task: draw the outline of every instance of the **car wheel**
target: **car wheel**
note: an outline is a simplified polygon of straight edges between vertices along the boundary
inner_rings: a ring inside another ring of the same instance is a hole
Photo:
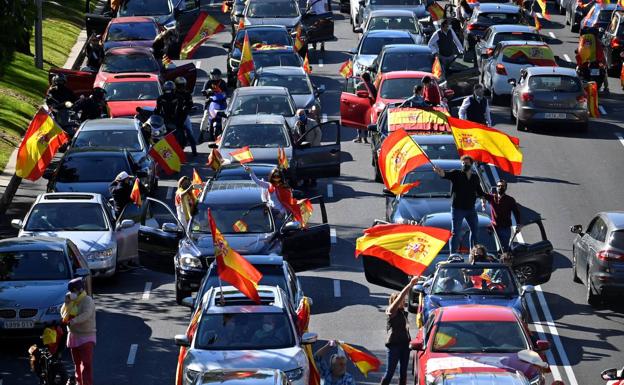
[[[572,254],[572,274],[573,282],[580,283],[581,283],[581,281],[577,273],[577,263],[575,254],[575,250],[573,247]]]
[[[524,285],[526,283],[534,281],[537,275],[537,269],[535,265],[531,263],[527,263],[516,266],[513,268],[519,282]]]
[[[516,113],[516,129],[517,131],[521,131],[526,130],[527,127],[526,126],[524,122],[522,122],[518,116],[518,113]]]
[[[187,297],[191,296],[192,294],[190,291],[182,290],[178,287],[178,283],[176,281],[175,286],[175,299],[177,304],[180,305],[182,304],[182,300]]]
[[[588,271],[586,281],[586,296],[587,302],[591,307],[597,306],[600,302],[600,298],[598,294],[594,292],[594,290],[591,283],[591,280],[589,272],[589,265],[587,269]]]

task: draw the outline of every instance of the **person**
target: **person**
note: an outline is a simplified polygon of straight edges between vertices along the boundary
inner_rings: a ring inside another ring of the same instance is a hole
[[[179,51],[176,55],[175,49],[177,42],[178,38],[176,28],[166,29],[158,34],[154,39],[152,45],[152,49],[155,57],[158,62],[162,64],[163,57],[166,55],[171,59],[176,59],[179,55]]]
[[[328,7],[331,1],[327,0],[306,0],[306,14],[315,15],[320,15],[328,12]],[[323,53],[325,49],[324,42],[321,42],[321,50]],[[316,51],[317,46],[316,41],[313,45],[313,47]]]
[[[465,98],[459,110],[459,119],[467,120],[489,126],[493,125],[492,124],[490,111],[490,107],[487,98],[484,97],[484,88],[482,84],[476,84],[473,88],[473,95]]]
[[[463,23],[464,23],[468,20],[469,20],[472,15],[473,11],[472,7],[469,4],[467,0],[460,0],[458,10],[459,8],[459,14],[458,12],[459,20]]]
[[[409,345],[411,339],[409,331],[408,314],[405,310],[405,300],[413,286],[417,283],[419,277],[413,277],[407,285],[399,292],[395,292],[390,295],[389,301],[389,305],[385,312],[387,319],[387,323],[386,327],[387,335],[385,346],[387,352],[388,362],[385,373],[381,381],[381,385],[389,385],[394,375],[396,368],[400,363],[399,380],[399,385],[406,385],[408,364],[411,351]]]
[[[106,101],[106,90],[96,86],[89,97],[84,97],[83,94],[73,106],[74,111],[80,114],[80,121],[83,122],[87,120],[102,118],[108,115],[108,109]]]
[[[146,122],[141,125],[141,131],[144,138],[146,142],[152,145],[156,143],[163,138],[166,132],[166,127],[164,121],[161,116],[157,115],[153,115],[148,118]]]
[[[321,380],[321,385],[356,385],[352,375],[347,372],[347,358],[343,350],[340,348],[337,353],[330,356],[329,365],[323,360],[329,349],[339,345],[339,342],[335,340],[331,340],[314,354],[314,359],[320,374]]]
[[[103,46],[101,40],[101,36],[93,34],[89,38],[87,44],[85,48],[85,54],[87,62],[87,66],[96,71],[100,67],[102,60],[104,56],[104,51]]]
[[[53,106],[64,105],[67,101],[72,103],[76,101],[76,97],[72,90],[67,87],[66,84],[67,80],[65,75],[61,73],[54,76],[52,80],[52,84],[47,91],[46,102]]]
[[[462,169],[446,171],[438,166],[433,166],[433,170],[442,178],[450,180],[452,185],[451,191],[452,203],[451,209],[452,223],[451,228],[452,236],[449,245],[451,254],[457,252],[459,247],[462,224],[464,219],[466,220],[470,230],[470,245],[474,245],[478,243],[478,218],[475,206],[476,197],[484,197],[485,194],[481,186],[478,176],[472,171],[473,161],[472,157],[465,155],[461,157]]]
[[[487,253],[487,249],[484,245],[480,244],[475,244],[471,249],[469,255],[469,263],[472,264],[486,262],[491,262],[491,260]]]
[[[362,81],[359,85],[365,84],[368,89],[370,93],[370,97],[374,100],[376,99],[377,91],[374,85],[371,80],[370,73],[364,72],[360,77]],[[358,128],[358,133],[357,138],[353,141],[356,143],[368,143],[367,138],[368,133],[366,128]]]
[[[312,121],[307,117],[306,111],[303,109],[298,109],[296,112],[297,117],[295,130],[298,137],[298,142],[303,135],[305,142],[309,142],[312,147],[321,146],[322,133],[320,128],[318,124],[311,123],[315,125],[313,129],[309,130],[308,123]]]
[[[68,291],[61,309],[61,314],[64,323],[68,325],[67,347],[70,348],[71,354],[75,367],[75,377],[77,385],[93,385],[93,353],[96,342],[96,311],[94,301],[86,292],[82,278],[74,278],[68,284]]]
[[[193,186],[191,180],[188,176],[182,176],[178,181],[177,188],[174,199],[177,217],[180,223],[186,228],[188,224],[195,212],[197,203],[197,199],[193,193]]]
[[[437,85],[435,84],[430,76],[424,76],[422,81],[423,89],[423,97],[425,101],[431,106],[438,106],[441,102],[441,96]]]
[[[595,28],[593,28],[579,37],[579,43],[578,47],[575,51],[575,56],[577,67],[577,71],[584,67],[588,68],[595,62],[602,66],[603,68],[607,68],[607,64],[604,52],[604,48]],[[605,69],[604,74],[603,89],[606,94],[610,93],[608,82],[608,74]],[[590,58],[594,58],[596,61],[590,61]],[[584,55],[582,55],[583,51],[588,52]]]
[[[190,117],[190,113],[193,107],[193,98],[191,93],[187,89],[187,80],[183,77],[177,77],[174,82],[175,84],[175,95],[178,100],[176,105],[177,109],[176,114],[176,127],[183,128],[180,134],[185,136],[184,142],[190,144],[193,156],[197,156],[196,142],[192,130],[192,125]]]
[[[262,327],[254,332],[251,340],[252,344],[259,345],[275,345],[279,343],[280,334],[279,331],[276,334],[276,329],[279,329],[274,316],[269,314],[263,316],[262,321]]]
[[[163,117],[168,132],[175,130],[177,121],[176,113],[178,109],[177,105],[178,103],[178,99],[175,94],[175,84],[171,81],[166,81],[163,85],[163,94],[157,98],[156,107],[154,113],[155,114]]]
[[[283,222],[291,212],[290,207],[292,207],[294,200],[291,188],[286,180],[283,172],[280,168],[276,167],[272,169],[268,176],[268,182],[257,178],[252,169],[248,165],[243,165],[245,171],[249,174],[251,179],[262,189],[261,196],[263,201],[274,211],[275,215],[276,227],[280,228]]]
[[[430,107],[425,101],[423,95],[423,89],[424,89],[422,85],[415,85],[413,91],[413,95],[404,101],[400,106],[400,108],[415,108]]]
[[[131,202],[130,195],[133,187],[131,177],[126,171],[122,171],[117,175],[113,181],[109,186],[109,191],[113,200],[113,204],[115,213],[115,217],[118,218],[127,204]]]
[[[506,194],[508,185],[506,181],[502,179],[497,182],[496,194],[485,194],[482,200],[490,203],[492,225],[502,245],[503,251],[509,251],[509,247],[512,233],[512,223],[511,214],[513,213],[517,223],[516,232],[522,228],[519,224],[521,220],[519,206],[514,198]]]
[[[205,97],[209,90],[211,90],[215,93],[224,92],[222,93],[227,93],[227,84],[222,78],[222,73],[220,69],[215,68],[210,71],[210,79],[206,82],[202,91],[202,93]]]
[[[441,28],[435,32],[434,32],[429,41],[428,45],[433,54],[437,54],[444,71],[445,72],[455,58],[455,53],[462,55],[463,53],[463,48],[462,44],[455,33],[450,27],[450,23],[448,19],[444,19],[441,24]]]

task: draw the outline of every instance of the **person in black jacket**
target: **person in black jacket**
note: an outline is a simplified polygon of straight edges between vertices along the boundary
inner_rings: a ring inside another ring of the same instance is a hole
[[[163,94],[157,98],[156,107],[154,114],[162,117],[167,125],[167,132],[170,132],[174,130],[178,120],[176,118],[178,99],[175,94],[175,84],[171,81],[166,81],[163,86]]]
[[[113,200],[113,204],[115,212],[115,217],[118,218],[121,213],[128,203],[132,202],[130,196],[132,189],[133,185],[132,184],[133,180],[127,172],[123,171],[116,176],[114,180],[109,186],[109,191]]]
[[[484,95],[484,88],[482,84],[476,84],[473,89],[473,94],[469,97],[465,98],[459,110],[459,119],[467,120],[489,126],[492,124],[488,99]]]
[[[80,121],[83,122],[87,120],[96,119],[107,116],[108,114],[108,109],[105,97],[106,97],[106,91],[99,87],[95,87],[91,95],[88,97],[81,96],[79,100],[73,106],[74,111],[80,114]]]
[[[177,77],[175,80],[175,95],[178,99],[176,115],[177,122],[176,125],[179,129],[183,129],[183,133],[185,137],[185,141],[191,146],[193,156],[197,156],[196,143],[192,130],[192,124],[190,118],[190,114],[193,107],[193,101],[192,94],[186,89],[187,82],[184,77]]]

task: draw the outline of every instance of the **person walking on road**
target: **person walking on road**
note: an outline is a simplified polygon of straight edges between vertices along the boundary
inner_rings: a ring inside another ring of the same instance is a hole
[[[178,185],[174,199],[177,217],[180,223],[186,228],[194,213],[196,208],[197,200],[193,192],[193,187],[190,177],[184,176],[178,180]]]
[[[193,156],[197,156],[196,142],[192,130],[192,125],[190,117],[190,114],[194,106],[192,94],[187,89],[187,80],[183,77],[177,77],[174,82],[175,84],[175,95],[178,100],[177,104],[176,119],[177,120],[176,124],[177,128],[182,130],[182,132],[185,137],[185,142],[191,146],[192,154]]]
[[[463,48],[462,44],[455,33],[450,26],[450,21],[447,19],[443,19],[440,29],[433,33],[429,41],[428,45],[434,55],[437,54],[444,72],[446,72],[455,58],[456,53],[462,56],[463,52]]]
[[[116,176],[114,180],[109,186],[109,191],[111,195],[113,202],[114,209],[116,218],[118,218],[127,204],[131,202],[130,196],[132,189],[131,177],[127,172],[123,171]]]
[[[490,203],[492,225],[502,245],[504,251],[509,251],[509,247],[512,233],[512,221],[511,214],[513,213],[516,220],[516,232],[521,229],[520,221],[521,221],[519,206],[514,198],[506,194],[508,183],[502,179],[497,182],[496,193],[492,194],[485,194],[482,200]]]
[[[380,385],[389,385],[394,375],[396,368],[400,363],[399,380],[399,385],[406,385],[407,381],[407,374],[409,359],[411,351],[409,344],[411,339],[409,331],[408,314],[405,310],[405,300],[413,286],[417,283],[419,277],[413,277],[407,285],[399,292],[392,293],[389,299],[389,305],[385,313],[387,317],[387,324],[386,329],[387,333],[386,346],[388,361],[385,374],[381,381]]]
[[[61,309],[61,314],[63,321],[68,327],[67,347],[70,348],[71,354],[75,367],[75,377],[77,385],[93,385],[93,353],[96,342],[96,311],[94,301],[86,292],[82,278],[75,278],[68,283],[68,291]]]
[[[465,98],[459,110],[459,119],[467,120],[488,126],[492,125],[489,102],[484,96],[484,88],[482,84],[476,84],[473,88],[473,95]]]
[[[451,229],[452,235],[450,242],[450,254],[458,252],[461,240],[460,238],[463,221],[465,218],[470,230],[470,247],[478,243],[478,218],[475,206],[476,198],[486,196],[481,186],[479,178],[472,170],[474,160],[468,155],[461,156],[462,169],[446,171],[437,166],[433,166],[433,170],[442,178],[450,180],[452,185],[451,191],[452,199],[451,215],[452,217],[452,225]]]
[[[356,385],[352,375],[346,371],[347,363],[347,358],[343,350],[339,347],[338,353],[330,355],[329,366],[323,359],[323,358],[331,348],[339,346],[339,342],[335,340],[330,340],[327,344],[318,350],[314,355],[315,362],[319,370],[319,373],[321,378],[320,385]]]

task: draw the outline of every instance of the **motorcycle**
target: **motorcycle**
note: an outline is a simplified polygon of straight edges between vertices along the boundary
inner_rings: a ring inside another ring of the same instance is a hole
[[[223,130],[222,121],[225,116],[225,111],[227,108],[227,95],[223,92],[214,92],[209,90],[203,93],[207,99],[205,105],[205,110],[204,115],[208,118],[201,121],[203,122],[200,133],[200,143],[205,138],[209,141],[215,141],[221,134]]]
[[[70,138],[72,138],[80,125],[80,121],[77,114],[73,109],[73,103],[69,102],[62,103],[58,101],[50,96],[45,99],[45,103],[56,123],[67,133]]]
[[[590,63],[586,63],[581,66],[577,66],[576,71],[578,75],[584,82],[588,82],[592,81],[596,82],[599,91],[602,87],[604,81],[606,73],[606,69],[603,63],[595,61]]]
[[[624,385],[624,366],[622,369],[618,370],[614,368],[604,370],[601,374],[601,378],[605,381],[607,381],[606,385]]]

